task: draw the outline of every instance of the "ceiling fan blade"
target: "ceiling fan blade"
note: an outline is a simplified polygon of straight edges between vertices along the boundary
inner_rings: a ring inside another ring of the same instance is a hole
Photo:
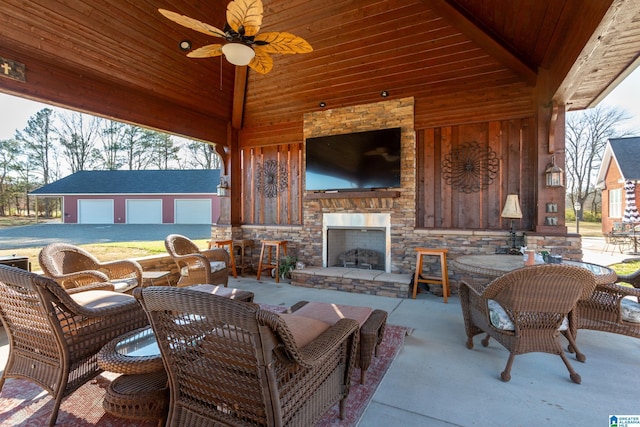
[[[225,33],[221,30],[215,27],[184,15],[181,15],[175,12],[172,12],[165,9],[157,9],[161,14],[167,18],[183,26],[191,29],[211,36],[220,37],[225,37]]]
[[[255,56],[248,65],[252,69],[261,74],[265,74],[269,72],[273,67],[273,60],[267,52],[262,48],[265,46],[255,46],[254,50],[256,55]]]
[[[195,49],[187,54],[187,57],[194,58],[204,58],[220,56],[222,53],[222,44],[211,44]]]
[[[269,53],[287,54],[304,53],[308,53],[313,51],[313,49],[309,43],[302,38],[287,32],[268,32],[256,36],[254,40],[257,42],[265,42],[268,44],[257,44],[259,47]]]
[[[260,28],[262,22],[263,12],[262,0],[233,0],[228,5],[226,15],[228,25],[235,31],[248,37],[256,35]]]

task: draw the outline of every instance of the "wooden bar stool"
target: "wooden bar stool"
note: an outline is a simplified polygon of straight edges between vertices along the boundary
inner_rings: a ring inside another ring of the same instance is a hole
[[[233,240],[224,240],[222,241],[215,241],[215,245],[216,244],[218,248],[226,248],[229,254],[230,258],[230,262],[229,269],[230,267],[234,278],[237,278],[237,273],[235,260],[234,256],[233,245]]]
[[[416,248],[417,257],[416,264],[416,270],[415,274],[412,294],[412,298],[415,300],[419,282],[430,284],[438,284],[442,285],[444,302],[447,303],[448,296],[450,295],[448,272],[446,257],[448,249]],[[423,256],[437,256],[440,258],[441,272],[441,276],[428,276],[420,277],[422,272],[423,264]]]
[[[276,272],[275,278],[277,283],[279,283],[279,271],[280,251],[282,247],[283,256],[286,256],[286,245],[287,241],[279,240],[263,240],[258,267],[257,276],[257,280],[260,280],[262,270],[271,269],[275,268]],[[263,259],[266,248],[268,257],[267,264],[263,263]],[[275,247],[275,261],[272,257],[272,252]]]

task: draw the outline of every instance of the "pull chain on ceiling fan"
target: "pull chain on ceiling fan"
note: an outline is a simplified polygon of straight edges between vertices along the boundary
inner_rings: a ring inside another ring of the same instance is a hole
[[[193,58],[201,58],[214,57],[222,55],[232,64],[240,66],[247,65],[257,72],[264,74],[268,73],[273,67],[273,60],[269,54],[284,54],[307,53],[313,50],[310,44],[302,38],[287,32],[271,32],[258,34],[262,23],[263,7],[261,0],[233,0],[228,4],[226,14],[227,21],[223,30],[189,17],[163,9],[158,9],[160,13],[169,19],[183,26],[208,35],[225,39],[227,43],[223,44],[212,44],[201,47],[190,52],[187,56]]]

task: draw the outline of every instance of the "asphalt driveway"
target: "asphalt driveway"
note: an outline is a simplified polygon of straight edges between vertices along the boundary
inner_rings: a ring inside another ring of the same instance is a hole
[[[0,250],[6,250],[33,247],[41,247],[54,242],[64,242],[72,244],[83,244],[128,241],[154,241],[163,240],[168,234],[175,233],[184,235],[192,239],[205,239],[211,237],[211,225],[207,224],[184,225],[178,224],[100,224],[96,225],[80,224],[44,223],[41,224],[0,229]]]

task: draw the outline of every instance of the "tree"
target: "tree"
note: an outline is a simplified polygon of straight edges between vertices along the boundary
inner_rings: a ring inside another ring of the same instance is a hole
[[[151,148],[155,132],[135,125],[125,125],[121,142],[122,149],[125,154],[124,164],[128,165],[129,170],[142,170],[147,168],[151,162],[152,157]]]
[[[22,151],[17,141],[13,139],[8,140],[0,140],[0,215],[6,216],[10,211],[10,206],[12,195],[15,191],[15,188],[9,175],[11,172],[16,170],[18,163],[18,157]],[[16,210],[19,208],[16,205]]]
[[[118,170],[124,163],[123,146],[123,142],[125,139],[127,130],[129,125],[123,123],[110,120],[104,120],[102,126],[100,133],[100,137],[102,142],[101,158],[102,166],[107,170]]]
[[[43,184],[49,184],[54,174],[54,169],[52,169],[52,160],[55,156],[53,122],[54,111],[49,108],[44,108],[28,119],[27,125],[23,131],[16,131],[16,140],[22,144],[27,161],[26,170],[33,173],[41,176]],[[46,216],[51,216],[51,204],[45,199],[44,207]],[[29,203],[27,199],[27,207]]]
[[[73,173],[93,168],[99,158],[98,150],[95,148],[100,126],[100,119],[96,117],[76,112],[68,112],[59,116],[61,125],[58,131],[59,141],[63,148],[63,152]]]
[[[606,107],[597,107],[589,110],[571,113],[567,116],[566,129],[566,139],[565,143],[567,195],[570,199],[572,207],[577,201],[583,207],[588,198],[596,192],[594,185],[597,172],[600,166],[602,158],[608,139],[626,135],[619,128],[624,121],[629,119],[626,113],[618,108]],[[583,210],[580,210],[578,214],[582,220]]]
[[[154,132],[154,136],[151,142],[151,147],[153,155],[150,163],[158,169],[162,170],[171,169],[171,164],[178,161],[178,152],[180,151],[180,147],[175,145],[171,136],[167,134],[156,132]]]
[[[221,160],[219,155],[215,151],[213,145],[197,141],[187,141],[184,147],[191,156],[184,159],[181,165],[182,168],[211,169],[221,169]]]
[[[50,183],[51,167],[51,159],[55,152],[54,146],[53,123],[53,110],[49,108],[44,108],[28,119],[27,125],[23,131],[17,131],[15,139],[19,142],[23,143],[25,154],[33,167],[32,171],[40,175],[44,184]]]

